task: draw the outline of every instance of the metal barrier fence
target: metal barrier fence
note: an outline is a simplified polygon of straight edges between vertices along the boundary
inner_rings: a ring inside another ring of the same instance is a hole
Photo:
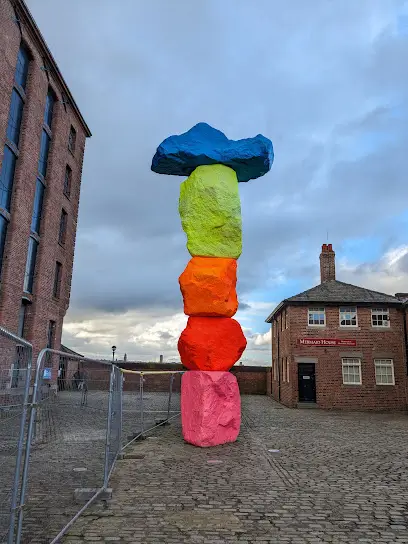
[[[123,429],[124,441],[122,449],[127,447],[139,439],[143,439],[146,435],[159,426],[166,424],[172,419],[180,414],[180,393],[175,391],[180,391],[180,379],[183,372],[179,371],[135,371],[122,369],[124,376],[123,413]]]
[[[10,527],[14,525],[16,517],[16,510],[20,488],[21,476],[25,438],[32,357],[32,348],[31,344],[0,327],[0,543],[8,542]]]
[[[32,370],[32,345],[0,328],[0,544],[57,543],[82,513],[96,500],[105,498],[107,487],[117,459],[123,449],[178,415],[180,411],[179,387],[180,372],[149,371],[139,372],[124,370],[113,364],[94,360],[49,349],[42,350]]]

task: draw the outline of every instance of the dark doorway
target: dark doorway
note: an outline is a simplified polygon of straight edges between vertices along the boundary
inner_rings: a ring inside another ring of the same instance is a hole
[[[315,371],[315,363],[298,363],[298,382],[299,398],[299,402],[309,402],[316,403],[316,394]]]

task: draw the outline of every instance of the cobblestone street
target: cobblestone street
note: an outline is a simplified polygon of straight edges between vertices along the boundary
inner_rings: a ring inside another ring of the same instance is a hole
[[[113,498],[108,506],[96,505],[75,524],[64,544],[102,541],[144,543],[221,543],[225,542],[306,544],[331,543],[408,543],[408,417],[402,414],[345,413],[287,409],[262,396],[243,397],[243,427],[237,443],[211,449],[199,449],[183,443],[179,421],[158,430],[150,438],[131,447],[126,458],[119,462],[112,480]]]

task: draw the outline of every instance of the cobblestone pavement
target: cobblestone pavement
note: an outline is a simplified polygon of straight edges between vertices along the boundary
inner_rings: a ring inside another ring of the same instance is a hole
[[[86,499],[81,502],[74,500],[74,490],[78,488],[100,488],[103,483],[105,456],[105,444],[107,424],[108,390],[103,391],[89,391],[85,406],[82,391],[64,391],[40,404],[37,415],[37,432],[35,444],[31,452],[27,494],[24,509],[23,535],[22,540],[23,544],[48,544],[72,518],[85,503]],[[11,424],[15,419],[4,420],[8,425],[6,430],[0,426],[0,498],[5,504],[0,506],[0,537],[0,544],[5,542],[9,519],[9,491],[12,487],[16,453],[15,448],[19,419],[15,418],[16,431],[11,433]],[[140,401],[138,392],[124,393],[123,440],[127,443],[127,437],[140,432]],[[153,426],[156,418],[167,414],[168,404],[168,393],[147,392],[144,396],[145,420],[145,429]],[[174,394],[172,399],[171,414],[179,410],[179,395]],[[106,372],[105,387],[110,376]],[[115,441],[115,432],[111,436]]]
[[[183,442],[179,422],[158,430],[148,439],[129,448],[128,457],[119,462],[111,482],[114,492],[112,501],[107,505],[95,505],[75,524],[63,543],[113,542],[185,544],[194,543],[220,544],[225,542],[295,544],[341,543],[408,544],[408,416],[395,414],[340,413],[314,410],[289,410],[273,402],[269,397],[243,397],[243,426],[237,443],[210,449],[198,449]]]

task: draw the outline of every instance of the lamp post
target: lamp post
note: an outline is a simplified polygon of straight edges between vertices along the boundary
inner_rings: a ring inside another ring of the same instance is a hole
[[[112,361],[114,364],[115,356],[116,346],[112,346]]]

